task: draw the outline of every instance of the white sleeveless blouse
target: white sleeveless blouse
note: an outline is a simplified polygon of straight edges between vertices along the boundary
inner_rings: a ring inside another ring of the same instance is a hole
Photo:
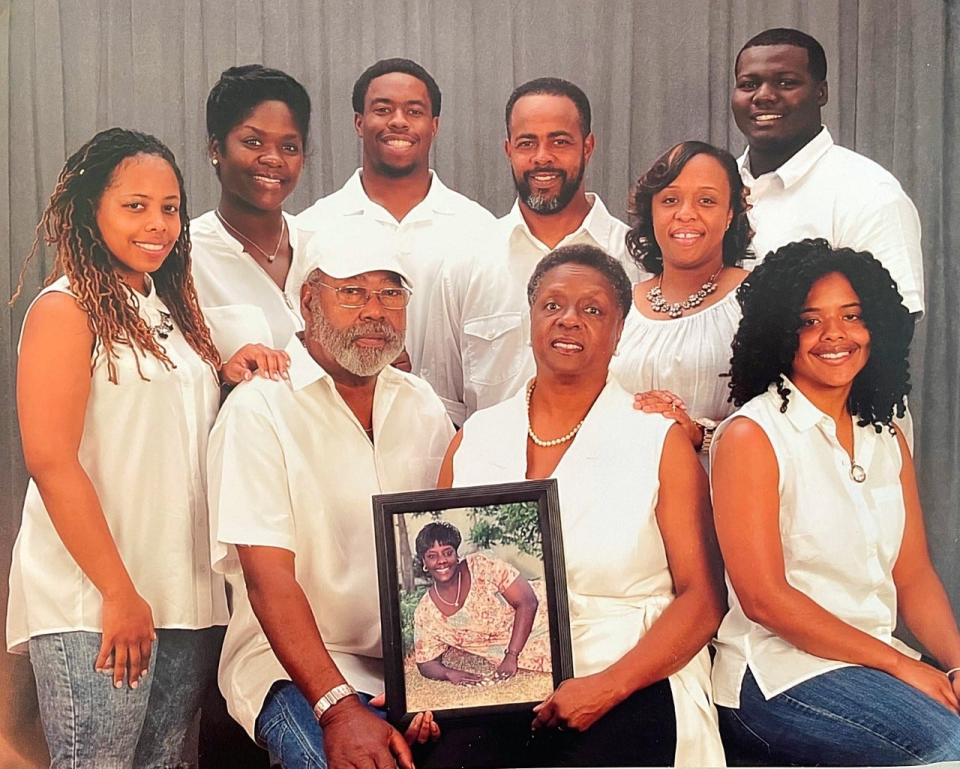
[[[575,674],[582,677],[605,669],[632,648],[675,597],[665,549],[656,518],[660,460],[666,434],[673,423],[656,414],[647,414],[633,409],[633,396],[610,378],[554,472],[558,485]],[[506,401],[473,414],[464,424],[462,442],[453,459],[454,486],[462,486],[523,480],[526,475],[526,388]],[[725,761],[710,693],[710,661],[706,646],[681,670],[669,677],[677,724],[676,766],[721,766]]]
[[[148,382],[139,376],[132,347],[118,346],[117,385],[108,381],[107,358],[99,348],[94,357],[91,382],[78,458],[94,487],[118,550],[137,590],[150,605],[157,628],[199,629],[226,623],[228,617],[222,576],[212,573],[205,488],[207,438],[219,405],[219,386],[212,370],[189,345],[176,325],[161,343],[176,368],[168,370],[154,356],[140,356],[140,367]],[[28,639],[39,634],[80,630],[102,631],[100,592],[79,568],[55,530],[33,479],[27,487],[20,530],[13,550],[6,632],[8,651],[25,653]],[[140,314],[150,328],[159,326],[167,309],[152,287],[148,296],[137,296]],[[55,291],[71,294],[67,277],[59,278],[38,296]]]

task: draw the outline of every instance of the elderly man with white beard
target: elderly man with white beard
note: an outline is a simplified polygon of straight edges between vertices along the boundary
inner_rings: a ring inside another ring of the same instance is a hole
[[[442,404],[426,382],[390,366],[404,345],[405,310],[412,288],[388,241],[355,232],[347,222],[334,234],[308,244],[300,296],[305,328],[302,339],[294,336],[286,350],[292,360],[285,380],[258,379],[240,385],[226,400],[211,435],[208,466],[214,566],[226,574],[234,591],[233,610],[221,656],[219,682],[232,716],[270,753],[272,765],[304,767],[355,765],[412,767],[407,742],[366,703],[384,688],[371,495],[433,487],[441,460],[453,431]]]

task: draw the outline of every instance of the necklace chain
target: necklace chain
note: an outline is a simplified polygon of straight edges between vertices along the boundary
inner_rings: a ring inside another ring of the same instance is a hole
[[[534,432],[530,415],[530,407],[532,395],[537,380],[533,380],[527,390],[526,399],[527,421],[527,432],[529,437],[536,446],[543,448],[547,448],[562,444],[570,440],[578,433],[582,426],[585,418],[580,420],[569,432],[558,438],[547,440],[542,439]]]
[[[281,215],[281,225],[280,236],[272,253],[268,253],[253,240],[228,222],[217,207],[215,213],[221,223],[233,233],[241,238],[260,252],[270,265],[274,262],[278,254],[286,232],[285,218]]]
[[[653,311],[667,313],[672,318],[682,317],[684,311],[699,306],[705,298],[716,291],[718,287],[715,281],[724,268],[722,265],[696,292],[692,293],[685,299],[679,302],[668,303],[662,296],[663,271],[661,273],[657,285],[653,287],[647,292],[646,297]]]
[[[437,598],[445,605],[459,608],[460,603],[462,576],[462,571],[458,565],[458,572],[457,591],[455,601],[452,603],[443,598],[440,593],[436,582],[434,582],[434,591]]]

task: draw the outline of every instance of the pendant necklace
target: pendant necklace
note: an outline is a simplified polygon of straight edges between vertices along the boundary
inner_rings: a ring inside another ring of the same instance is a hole
[[[458,572],[457,591],[455,601],[452,603],[444,599],[440,593],[436,582],[434,582],[434,591],[437,598],[445,605],[458,608],[460,607],[461,586],[462,580],[462,572],[458,565]]]
[[[857,483],[864,483],[867,477],[865,469],[854,460],[852,458],[849,473],[850,478]]]
[[[529,437],[536,446],[543,448],[547,448],[562,444],[572,439],[580,430],[584,422],[585,418],[580,420],[568,433],[558,438],[547,440],[541,438],[534,432],[530,416],[530,405],[533,391],[535,387],[535,380],[533,380],[527,390],[526,399],[527,421],[527,432]]]
[[[273,264],[278,254],[286,232],[285,218],[281,215],[281,227],[280,236],[272,253],[268,253],[263,249],[254,241],[228,222],[217,207],[215,213],[220,222],[234,234],[238,236],[261,253],[268,263]]]
[[[646,297],[653,311],[665,313],[672,318],[682,317],[684,311],[699,306],[707,296],[715,292],[718,287],[716,280],[726,265],[722,265],[697,291],[691,294],[685,299],[679,302],[670,303],[663,298],[662,293],[663,272],[661,272],[657,285],[653,287],[647,292]]]

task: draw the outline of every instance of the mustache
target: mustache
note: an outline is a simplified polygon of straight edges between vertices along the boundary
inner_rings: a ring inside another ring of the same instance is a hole
[[[530,183],[534,175],[545,173],[553,173],[557,174],[561,177],[561,181],[565,183],[567,179],[567,173],[563,169],[552,167],[541,167],[524,172],[523,176],[524,182]]]
[[[345,332],[346,340],[351,344],[361,337],[372,336],[379,336],[384,338],[388,342],[393,342],[400,336],[393,327],[385,321],[381,320],[370,320],[368,321],[360,321],[348,328]]]

